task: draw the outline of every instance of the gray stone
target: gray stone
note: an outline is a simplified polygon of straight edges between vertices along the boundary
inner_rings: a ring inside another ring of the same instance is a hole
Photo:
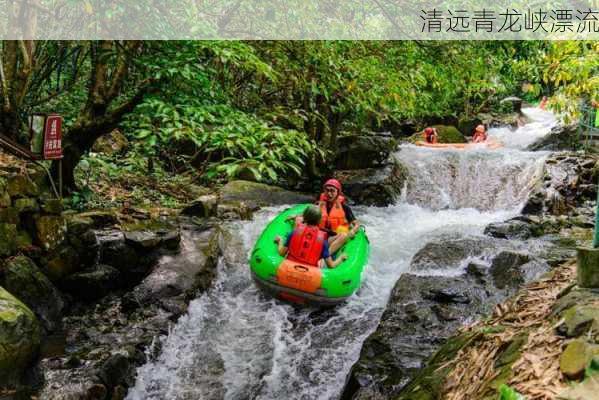
[[[334,162],[337,170],[350,170],[370,168],[377,168],[387,163],[390,152],[396,148],[397,144],[393,137],[389,135],[373,134],[365,134],[339,137],[337,140],[335,160]]]
[[[40,331],[38,323],[32,311],[25,305],[2,287],[0,287],[0,381],[2,386],[13,385],[17,384],[23,372],[30,362],[36,356],[40,343]]]
[[[355,203],[359,204],[377,206],[387,206],[395,203],[400,194],[408,175],[407,170],[398,160],[394,160],[383,168],[372,168],[368,169],[336,171],[334,176],[342,182],[344,194]]]
[[[235,180],[228,183],[220,189],[220,193],[221,201],[225,203],[242,202],[246,204],[249,208],[253,210],[259,207],[268,206],[293,204],[304,203],[310,203],[314,201],[315,196],[296,192],[292,192],[276,186],[272,186],[259,183],[240,180]]]
[[[599,248],[581,247],[577,249],[577,277],[579,286],[585,288],[599,288]]]
[[[121,286],[120,274],[118,270],[108,265],[97,265],[94,269],[73,274],[67,277],[64,281],[63,286],[66,291],[80,299],[89,301],[98,299],[103,297],[113,290]]]
[[[21,256],[10,259],[7,263],[4,269],[4,288],[17,297],[32,310],[40,320],[47,332],[55,331],[60,328],[62,314],[65,304],[60,293],[56,288],[31,260],[26,257]]]

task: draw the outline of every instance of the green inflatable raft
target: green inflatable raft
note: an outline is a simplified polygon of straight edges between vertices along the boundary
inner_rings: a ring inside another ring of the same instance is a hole
[[[369,252],[369,242],[363,228],[339,250],[336,255],[347,254],[348,258],[334,269],[326,268],[309,267],[286,259],[278,254],[277,246],[274,240],[276,236],[286,237],[294,228],[294,220],[287,217],[301,215],[308,204],[301,204],[285,210],[272,220],[262,233],[257,241],[251,254],[249,262],[253,278],[259,287],[276,297],[297,303],[321,306],[333,306],[342,302],[359,289],[363,278],[363,272],[368,260]]]

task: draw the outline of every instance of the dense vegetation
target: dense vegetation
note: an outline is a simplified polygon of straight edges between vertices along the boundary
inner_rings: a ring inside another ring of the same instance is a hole
[[[532,101],[544,94],[552,95],[552,106],[575,117],[579,100],[588,100],[599,93],[599,44],[595,42],[480,42],[359,41],[157,42],[46,42],[4,41],[1,48],[0,131],[17,138],[25,131],[26,116],[31,112],[50,111],[61,113],[66,120],[65,164],[66,184],[75,189],[74,169],[99,138],[119,127],[130,142],[127,153],[100,159],[92,157],[86,165],[100,163],[108,169],[129,171],[152,177],[174,175],[205,183],[212,183],[235,176],[244,176],[263,181],[281,181],[292,177],[318,175],[329,159],[339,136],[352,132],[393,129],[409,121],[423,122],[438,117],[467,117],[495,107],[504,96],[518,95]]]

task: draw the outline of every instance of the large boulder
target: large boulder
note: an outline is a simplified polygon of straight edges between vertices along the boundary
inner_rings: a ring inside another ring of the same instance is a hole
[[[564,152],[552,154],[545,162],[544,175],[541,182],[531,193],[526,201],[522,213],[527,214],[541,214],[546,213],[556,215],[562,215],[573,212],[575,208],[582,206],[588,201],[595,201],[597,194],[597,180],[599,176],[599,156],[587,153]]]
[[[0,388],[10,386],[17,384],[24,370],[36,355],[40,342],[40,328],[33,312],[26,306],[2,287],[0,287]]]
[[[334,176],[341,181],[343,185],[343,192],[351,200],[357,204],[380,206],[387,206],[395,203],[400,194],[408,175],[407,170],[399,161],[394,160],[390,164],[381,169],[377,168],[337,171]]]
[[[548,269],[548,265],[531,255],[512,250],[504,250],[497,253],[497,247],[512,246],[508,241],[466,237],[461,239],[442,238],[426,246],[414,256],[409,270],[419,274],[404,273],[396,283],[376,331],[364,341],[359,359],[352,368],[342,399],[366,399],[395,398],[410,379],[424,366],[424,362],[461,326],[486,316],[494,305],[515,293],[519,285],[532,279]],[[456,276],[439,276],[438,270],[452,271],[451,275],[460,274]],[[435,270],[433,276],[425,275],[427,270]],[[461,266],[462,262],[469,260],[467,267]]]
[[[488,251],[495,248],[493,240],[487,240],[483,237],[461,237],[457,238],[447,237],[442,237],[428,243],[413,256],[411,263],[411,271],[443,270],[458,267],[464,261],[471,257],[479,256]]]
[[[507,221],[494,223],[490,224],[485,228],[484,233],[492,237],[504,239],[519,239],[524,240],[533,236],[533,228],[529,222],[519,219],[512,219]]]
[[[34,312],[47,332],[52,332],[60,329],[62,313],[65,306],[64,301],[60,293],[56,288],[29,258],[22,256],[10,259],[3,268],[3,287],[15,296],[16,296]]]
[[[573,150],[578,142],[578,127],[576,124],[566,125],[560,124],[552,128],[549,134],[539,139],[530,145],[528,146],[528,150],[535,151],[556,151]]]
[[[464,134],[454,126],[450,125],[432,125],[432,127],[436,129],[438,134],[438,139],[437,139],[439,143],[466,143],[467,140]],[[414,142],[423,140],[422,132],[415,132],[407,141]]]
[[[63,289],[77,298],[87,301],[91,301],[99,299],[103,297],[113,290],[123,286],[121,275],[118,270],[111,266],[99,264],[91,269],[76,273],[69,276],[63,281],[62,285]]]
[[[390,152],[396,148],[397,144],[394,138],[389,134],[377,133],[359,135],[343,136],[337,139],[336,153],[334,162],[337,170],[350,170],[380,167],[387,162]]]
[[[100,137],[94,144],[92,151],[109,155],[121,153],[127,149],[129,142],[125,135],[117,129],[115,129],[107,135]]]
[[[41,216],[35,220],[36,232],[36,243],[40,245],[44,250],[49,251],[53,250],[65,242],[67,231],[67,224],[65,219],[60,216]]]
[[[156,304],[176,314],[180,314],[185,308],[184,306],[189,299],[193,297],[198,290],[207,290],[215,276],[219,253],[219,227],[211,227],[184,239],[191,242],[184,246],[179,254],[173,255],[165,255],[151,273],[125,297],[125,304],[129,309]]]
[[[312,195],[289,191],[279,187],[254,182],[239,180],[228,182],[228,183],[220,189],[220,194],[221,202],[226,203],[243,202],[252,209],[267,206],[295,204],[300,203],[313,202],[316,197]]]

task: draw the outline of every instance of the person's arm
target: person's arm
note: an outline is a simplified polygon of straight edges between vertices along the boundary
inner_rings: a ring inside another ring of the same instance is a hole
[[[350,237],[354,237],[357,232],[360,226],[359,222],[356,219],[350,207],[345,204],[343,204],[344,212],[346,216],[346,218],[350,226]]]
[[[277,248],[279,255],[284,256],[286,255],[288,251],[288,247],[284,244],[283,243],[282,239],[280,236],[276,236],[274,241],[277,245]]]
[[[333,260],[331,256],[327,257],[325,260],[326,263],[329,268],[336,268],[339,264],[348,259],[347,255],[345,254],[343,254],[335,260]]]

